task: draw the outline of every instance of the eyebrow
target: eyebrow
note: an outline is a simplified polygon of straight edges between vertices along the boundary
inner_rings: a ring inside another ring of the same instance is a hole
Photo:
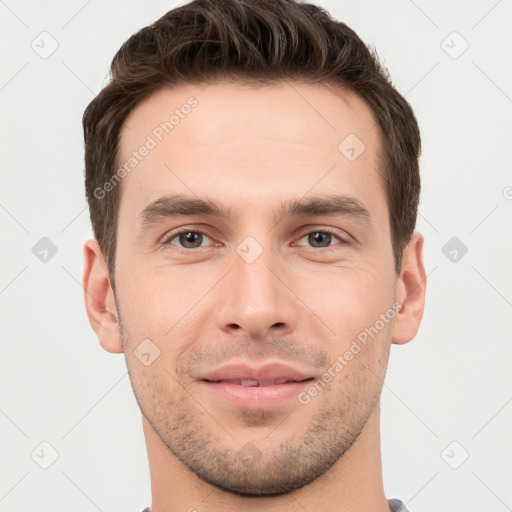
[[[357,198],[333,194],[318,195],[289,200],[285,200],[275,212],[273,219],[277,222],[287,217],[344,216],[360,221],[368,226],[371,226],[371,214]],[[146,228],[163,219],[184,216],[202,215],[227,219],[233,216],[233,212],[231,208],[208,198],[196,198],[189,196],[179,194],[164,196],[154,201],[144,208],[139,215],[142,228]]]

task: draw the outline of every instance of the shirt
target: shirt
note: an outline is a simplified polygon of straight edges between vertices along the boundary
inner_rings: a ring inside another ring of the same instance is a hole
[[[409,512],[405,505],[401,500],[397,499],[388,499],[388,503],[391,508],[394,512]],[[151,512],[150,507],[146,507],[142,512]]]

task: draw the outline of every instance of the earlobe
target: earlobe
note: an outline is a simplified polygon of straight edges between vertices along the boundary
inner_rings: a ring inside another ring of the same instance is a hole
[[[101,345],[106,351],[113,353],[121,353],[123,350],[118,321],[119,316],[117,311],[106,262],[97,240],[91,239],[84,244],[84,263],[83,284],[85,305],[90,324],[97,335]]]
[[[397,281],[396,296],[396,301],[403,305],[401,309],[396,315],[394,328],[393,331],[392,342],[396,344],[404,344],[412,340],[417,335],[422,318],[424,309],[426,289],[426,275],[423,260],[423,247],[424,239],[422,234],[418,232],[414,232],[408,244],[404,250],[403,257],[402,271]]]

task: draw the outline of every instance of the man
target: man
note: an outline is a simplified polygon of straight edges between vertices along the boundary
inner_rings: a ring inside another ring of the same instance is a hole
[[[113,59],[111,81],[89,105],[84,115],[86,187],[95,238],[85,244],[84,296],[89,320],[103,348],[112,353],[124,352],[134,393],[141,410],[151,476],[152,512],[197,511],[407,511],[400,499],[386,499],[382,481],[379,423],[379,402],[391,344],[405,344],[416,336],[424,309],[426,278],[422,259],[423,235],[414,231],[420,192],[418,164],[421,137],[411,108],[393,87],[375,57],[352,30],[313,5],[286,0],[196,0],[171,11],[130,38]]]

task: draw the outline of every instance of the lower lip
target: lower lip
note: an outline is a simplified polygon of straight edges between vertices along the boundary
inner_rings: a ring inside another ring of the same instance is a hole
[[[312,379],[299,382],[291,382],[277,385],[259,386],[246,386],[225,382],[217,382],[201,381],[209,390],[217,396],[232,403],[234,405],[241,408],[257,409],[274,407],[292,398],[296,399],[301,391],[307,386],[311,384]]]

